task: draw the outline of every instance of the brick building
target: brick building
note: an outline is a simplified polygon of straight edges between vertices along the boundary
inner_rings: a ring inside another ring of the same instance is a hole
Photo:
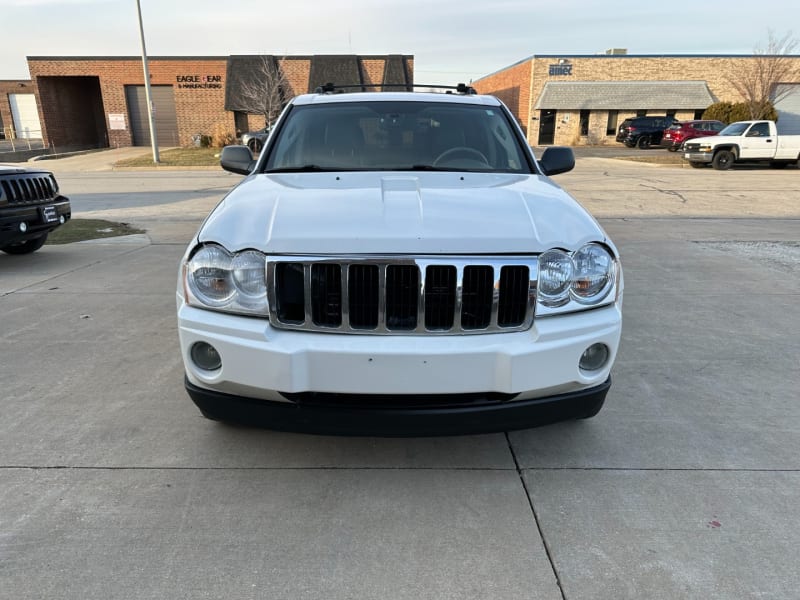
[[[41,127],[36,106],[35,92],[32,80],[0,80],[0,139],[23,138],[41,138]]]
[[[135,57],[27,57],[32,81],[27,83],[36,95],[44,142],[58,151],[81,148],[150,145],[149,123],[141,58]],[[241,80],[240,70],[249,57],[231,56],[227,57],[152,57],[148,58],[158,143],[162,146],[183,146],[191,144],[194,134],[212,135],[216,131],[234,132],[264,127],[264,118],[236,109],[237,87],[228,83]],[[413,57],[405,55],[358,56],[354,55],[314,56],[267,57],[284,75],[285,93],[290,96],[309,92],[326,81],[362,85],[367,89],[378,84],[413,85]]]
[[[615,143],[616,130],[625,118],[644,115],[672,115],[681,120],[699,118],[706,107],[717,101],[741,102],[741,98],[729,80],[755,58],[750,55],[628,55],[624,49],[615,49],[599,55],[534,55],[471,83],[479,93],[493,94],[504,101],[518,118],[531,145],[579,145]],[[792,56],[797,65],[793,79],[782,84],[790,87],[790,93],[776,107],[779,113],[779,125],[794,133],[800,133],[800,56]]]

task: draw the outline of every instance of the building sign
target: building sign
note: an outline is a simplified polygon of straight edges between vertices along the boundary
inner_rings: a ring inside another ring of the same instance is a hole
[[[182,89],[222,89],[222,75],[176,75],[177,88]]]
[[[112,130],[127,130],[125,114],[123,113],[115,114],[117,113],[108,113],[109,128]]]
[[[572,76],[572,65],[567,63],[560,63],[558,64],[553,64],[549,65],[549,76]]]

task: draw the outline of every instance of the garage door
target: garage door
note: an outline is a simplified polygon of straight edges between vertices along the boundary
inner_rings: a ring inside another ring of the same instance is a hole
[[[778,129],[779,133],[792,134],[800,134],[800,84],[783,84],[777,87],[779,95],[783,91],[788,91],[787,95],[776,103],[775,107],[778,113]]]
[[[8,94],[12,115],[13,123],[17,138],[28,139],[42,139],[42,133],[36,101],[34,94]]]
[[[179,146],[177,119],[173,86],[151,86],[152,99],[155,111],[154,115],[157,141],[159,146]],[[134,146],[150,146],[151,143],[145,86],[125,86],[126,98]]]

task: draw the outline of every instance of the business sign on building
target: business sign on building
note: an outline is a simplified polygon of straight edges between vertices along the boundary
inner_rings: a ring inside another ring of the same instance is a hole
[[[222,75],[189,75],[185,74],[176,76],[176,81],[178,89],[222,89]]]
[[[114,130],[127,130],[126,122],[125,113],[109,113],[108,116],[109,125],[109,129]]]

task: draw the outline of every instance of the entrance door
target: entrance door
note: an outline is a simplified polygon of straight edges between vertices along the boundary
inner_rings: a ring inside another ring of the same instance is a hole
[[[17,138],[26,139],[42,139],[42,131],[35,96],[34,94],[8,94],[12,114],[12,118]]]
[[[154,111],[154,118],[156,130],[156,138],[159,146],[179,146],[177,118],[173,87],[168,85],[152,85],[151,89]],[[134,146],[147,146],[151,145],[145,86],[131,86],[125,86],[126,97]]]
[[[557,112],[556,110],[540,110],[539,130],[538,145],[552,145],[554,142],[555,127]]]

